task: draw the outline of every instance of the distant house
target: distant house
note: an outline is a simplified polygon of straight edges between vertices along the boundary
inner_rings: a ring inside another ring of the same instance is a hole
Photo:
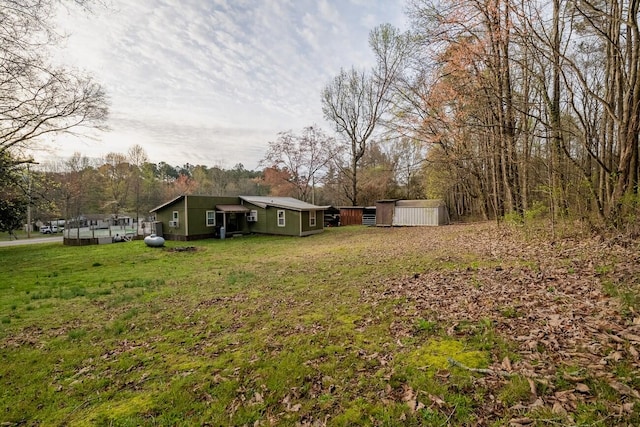
[[[149,211],[156,215],[155,232],[168,240],[179,240],[183,241],[254,233],[301,236],[322,232],[324,228],[324,210],[329,207],[313,205],[290,197],[270,197],[250,196],[228,197],[194,196],[182,195]]]
[[[449,217],[446,205],[443,200],[406,200],[391,199],[387,200],[381,200],[376,202],[376,226],[435,226],[444,225],[449,223]]]
[[[134,218],[126,214],[85,214],[69,220],[69,225],[74,228],[88,227],[92,229],[106,229],[117,226],[126,227],[133,227],[135,223]]]
[[[70,224],[73,228],[88,227],[92,229],[107,229],[111,224],[111,218],[109,214],[86,214],[70,220]]]

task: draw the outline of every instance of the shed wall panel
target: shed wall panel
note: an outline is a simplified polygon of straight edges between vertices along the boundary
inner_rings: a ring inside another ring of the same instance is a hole
[[[350,225],[362,225],[362,217],[363,213],[362,209],[340,209],[340,224],[345,226]]]
[[[438,216],[439,210],[438,208],[403,207],[402,207],[396,206],[395,209],[393,221],[393,226],[435,226],[439,225],[439,220]]]
[[[376,224],[376,214],[374,213],[364,213],[362,216],[362,224],[364,225],[371,226],[375,226]]]

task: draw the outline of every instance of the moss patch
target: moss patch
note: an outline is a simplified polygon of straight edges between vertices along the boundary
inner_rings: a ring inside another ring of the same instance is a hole
[[[450,339],[435,339],[429,341],[423,346],[412,352],[408,356],[408,361],[415,366],[436,370],[445,369],[450,366],[449,357],[467,366],[474,368],[487,367],[489,358],[486,352],[471,349],[463,342]]]

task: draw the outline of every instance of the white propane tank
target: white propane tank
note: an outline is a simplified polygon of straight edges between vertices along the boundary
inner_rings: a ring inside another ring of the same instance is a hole
[[[165,240],[164,238],[155,234],[151,234],[151,235],[145,237],[144,240],[145,244],[150,247],[160,247],[164,246]]]

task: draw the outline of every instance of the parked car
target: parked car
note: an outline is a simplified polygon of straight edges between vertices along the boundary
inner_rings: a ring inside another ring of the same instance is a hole
[[[40,231],[42,234],[46,234],[57,233],[58,231],[58,227],[54,225],[55,226],[44,226],[40,227]]]

